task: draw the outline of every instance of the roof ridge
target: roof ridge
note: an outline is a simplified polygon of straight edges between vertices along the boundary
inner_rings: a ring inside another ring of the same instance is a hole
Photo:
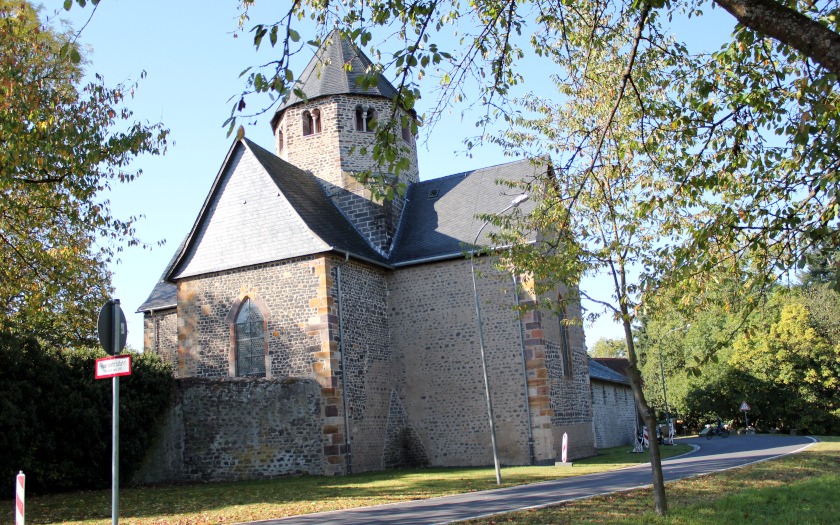
[[[411,184],[411,187],[420,184],[432,183],[436,181],[443,181],[447,179],[458,177],[463,177],[478,172],[480,172],[504,166],[507,166],[519,163],[530,162],[537,160],[538,159],[524,158],[492,165],[460,172],[433,178],[419,181]]]

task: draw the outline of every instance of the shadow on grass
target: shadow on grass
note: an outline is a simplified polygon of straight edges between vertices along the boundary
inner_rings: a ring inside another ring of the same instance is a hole
[[[391,470],[336,477],[314,476],[288,477],[269,480],[208,484],[190,484],[123,489],[120,494],[120,517],[141,519],[162,518],[228,511],[233,517],[248,519],[265,514],[275,517],[428,498],[497,488],[492,468]],[[559,478],[605,471],[649,461],[649,453],[631,454],[628,446],[599,450],[596,456],[575,462],[574,467],[508,467],[503,469],[504,487],[553,480]],[[27,522],[32,523],[46,523],[106,519],[110,517],[111,491],[90,492],[54,495],[29,499]],[[662,447],[663,457],[681,454],[691,449],[686,445]],[[143,523],[167,523],[162,519]],[[192,520],[185,523],[205,523]]]

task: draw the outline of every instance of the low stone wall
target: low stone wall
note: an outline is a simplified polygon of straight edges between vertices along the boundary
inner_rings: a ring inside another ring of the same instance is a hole
[[[636,414],[632,392],[629,386],[601,381],[593,380],[591,385],[593,412],[593,423],[595,438],[595,447],[600,449],[633,444],[635,431]]]
[[[172,404],[142,467],[132,480],[132,484],[146,484],[176,482],[208,482],[268,478],[282,475],[323,473],[320,404],[320,386],[314,380],[220,379],[187,378],[175,380]]]

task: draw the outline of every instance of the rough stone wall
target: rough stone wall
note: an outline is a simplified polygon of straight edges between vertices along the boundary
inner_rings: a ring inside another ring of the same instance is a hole
[[[599,449],[633,444],[634,438],[636,415],[633,396],[629,385],[621,385],[614,383],[594,380],[591,384],[591,393],[593,412],[593,426],[595,438],[595,447]]]
[[[296,474],[322,474],[320,403],[320,386],[313,380],[224,379],[180,379],[175,382],[172,405],[146,458],[145,463],[132,481],[137,484],[180,482],[211,482],[266,478]]]
[[[274,135],[279,156],[302,169],[310,171],[319,178],[325,189],[342,212],[370,242],[384,253],[389,250],[404,203],[403,198],[398,195],[390,203],[375,198],[367,188],[357,180],[354,174],[364,171],[378,169],[370,154],[375,138],[374,132],[356,130],[356,107],[360,106],[366,111],[372,108],[381,119],[391,114],[391,104],[389,100],[377,97],[339,95],[319,99],[288,108],[279,121]],[[416,145],[414,137],[408,142],[403,141],[398,131],[397,143],[405,149],[404,153],[409,161],[409,168],[401,172],[399,178],[403,184],[419,181]],[[303,112],[318,110],[321,115],[321,132],[303,136]],[[361,149],[367,149],[367,154],[362,156]],[[279,147],[282,136],[283,148]]]
[[[159,354],[165,362],[172,364],[174,368],[177,364],[177,313],[175,307],[144,314],[144,351],[155,352]]]
[[[541,312],[542,329],[545,337],[545,362],[548,373],[550,402],[552,413],[552,426],[556,454],[559,458],[562,448],[562,434],[567,433],[569,438],[568,457],[574,459],[594,455],[594,439],[592,423],[592,411],[588,364],[579,303],[571,302],[566,305],[566,317],[571,321],[566,329],[572,361],[572,368],[570,377],[564,370],[561,354],[561,336],[559,316],[552,312]]]
[[[493,461],[479,347],[479,340],[470,268],[468,260],[456,260],[399,269],[389,280],[389,307],[393,349],[402,365],[399,399],[418,434],[429,461],[433,466],[488,465]],[[477,259],[479,294],[484,327],[485,345],[500,459],[503,464],[527,464],[529,460],[522,357],[511,277],[492,268],[492,259],[484,257]]]
[[[259,298],[269,310],[267,317],[267,375],[279,379],[286,377],[314,378],[312,352],[321,347],[321,335],[317,328],[318,305],[315,301],[319,283],[318,258],[307,257],[184,279],[178,282],[178,347],[177,372],[180,377],[222,378],[231,376],[231,326],[225,320],[238,301],[246,297]]]
[[[347,393],[346,404],[348,412],[351,459],[350,464],[353,472],[384,469],[383,450],[386,446],[388,419],[392,393],[396,385],[397,368],[391,348],[387,307],[387,275],[385,271],[362,263],[340,259],[332,259],[333,288],[331,292],[340,307],[340,327],[332,333],[333,340],[339,343],[339,351],[344,353],[340,377],[342,381],[342,393]]]

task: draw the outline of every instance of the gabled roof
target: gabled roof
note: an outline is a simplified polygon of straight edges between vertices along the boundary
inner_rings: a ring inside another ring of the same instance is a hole
[[[590,378],[592,379],[615,383],[626,385],[629,385],[629,381],[625,375],[621,374],[602,364],[596,359],[589,358],[589,370]]]
[[[361,236],[335,207],[315,179],[309,174],[275,156],[247,139],[240,139],[233,144],[191,231],[165,274],[165,281],[175,279],[330,251],[337,251],[378,264],[385,264],[384,260]]]
[[[331,95],[352,94],[384,97],[392,101],[398,92],[385,77],[378,73],[378,82],[374,87],[362,88],[356,80],[363,75],[371,73],[374,66],[372,61],[348,39],[343,39],[339,30],[335,28],[326,38],[299,78],[293,89],[280,104],[272,120],[272,128],[282,112],[289,107],[305,101],[293,91],[300,90],[308,100]]]
[[[546,168],[527,159],[424,181],[410,185],[406,195],[407,200],[401,219],[390,261],[394,266],[404,266],[434,259],[462,257],[472,244],[484,222],[476,215],[500,212],[510,205],[514,198],[522,194],[522,189],[507,187],[498,183],[499,180],[516,181],[527,181],[533,179],[537,173]],[[478,245],[490,244],[488,235],[496,230],[494,226],[488,224],[478,241]],[[525,214],[534,207],[533,201],[527,201],[519,206]]]
[[[410,185],[391,256],[387,261],[363,238],[332,202],[314,176],[286,162],[246,138],[233,143],[193,226],[167,267],[160,281],[138,311],[143,311],[176,306],[175,279],[319,253],[334,251],[387,268],[411,265],[463,257],[484,223],[477,214],[502,212],[522,191],[499,184],[498,180],[527,181],[546,168],[527,159],[425,181]],[[478,240],[479,245],[491,244],[487,235],[495,230],[494,226],[487,224]],[[525,214],[535,205],[531,200],[519,205]],[[238,173],[237,177],[252,177],[243,183],[232,183],[231,178]],[[232,184],[224,199],[225,190]]]

